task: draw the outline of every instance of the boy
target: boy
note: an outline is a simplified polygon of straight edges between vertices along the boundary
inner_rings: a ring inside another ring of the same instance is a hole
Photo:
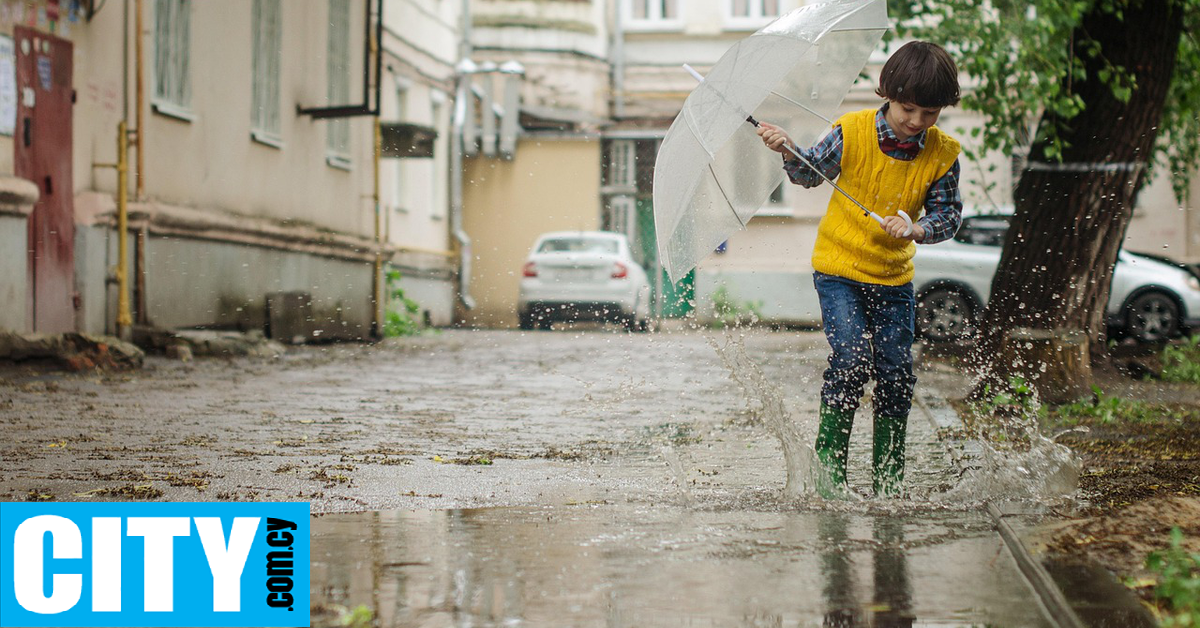
[[[913,41],[898,49],[884,65],[876,93],[887,101],[883,106],[841,116],[830,133],[813,148],[798,152],[830,179],[836,178],[845,191],[884,218],[882,226],[868,218],[842,194],[834,193],[819,226],[812,262],[824,329],[832,351],[824,374],[816,455],[831,485],[819,485],[824,497],[847,495],[846,470],[851,426],[868,378],[875,378],[874,409],[873,486],[876,495],[894,497],[901,494],[907,421],[916,379],[912,372],[911,344],[914,338],[915,300],[912,286],[914,243],[932,244],[951,238],[961,223],[962,204],[959,189],[959,143],[933,125],[944,107],[955,105],[960,100],[956,65],[946,51],[934,43]],[[763,122],[758,132],[767,147],[784,154],[784,167],[792,182],[810,188],[823,180],[787,150],[790,140],[780,128]],[[906,212],[915,220],[909,235],[899,212]],[[926,214],[916,221],[923,205]]]

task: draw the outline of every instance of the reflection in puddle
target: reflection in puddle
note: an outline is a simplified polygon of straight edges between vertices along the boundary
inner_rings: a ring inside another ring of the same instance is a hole
[[[378,626],[476,626],[485,625],[582,626],[684,625],[689,626],[1043,626],[1043,621],[1030,594],[984,516],[971,513],[888,516],[838,512],[697,511],[665,506],[602,505],[549,508],[377,512],[320,516],[313,519],[312,590],[314,625],[333,625],[338,619],[332,608],[366,606],[374,611]]]

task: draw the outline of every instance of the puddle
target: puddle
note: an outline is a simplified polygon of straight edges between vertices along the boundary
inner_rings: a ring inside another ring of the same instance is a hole
[[[986,516],[970,512],[879,515],[840,512],[706,511],[659,505],[583,505],[548,508],[509,508],[371,512],[319,516],[312,521],[312,578],[313,626],[338,625],[337,609],[371,608],[379,626],[790,626],[1046,626],[1035,602]]]

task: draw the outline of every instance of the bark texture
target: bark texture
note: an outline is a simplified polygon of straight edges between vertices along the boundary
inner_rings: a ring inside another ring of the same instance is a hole
[[[1105,358],[1105,314],[1113,268],[1150,160],[1175,64],[1182,27],[1182,8],[1173,0],[1134,0],[1124,4],[1124,20],[1094,5],[1073,38],[1076,43],[1090,38],[1101,44],[1102,58],[1133,73],[1136,83],[1129,102],[1122,102],[1097,78],[1105,63],[1100,59],[1088,59],[1086,78],[1070,77],[1064,80],[1064,91],[1080,94],[1087,108],[1068,122],[1062,163],[1047,158],[1045,142],[1034,140],[1027,168],[1014,191],[1015,213],[993,283],[976,357],[983,373],[974,393],[980,397],[989,383],[994,390],[1016,374],[1034,380],[1050,371],[1081,368],[1075,361],[1058,361],[1042,365],[1025,363],[1006,349],[1006,339],[1015,328],[1059,330],[1064,334],[1081,331],[1088,336],[1092,360]],[[1079,373],[1049,373],[1052,379],[1078,379]],[[1041,121],[1042,126],[1054,122],[1049,113]]]

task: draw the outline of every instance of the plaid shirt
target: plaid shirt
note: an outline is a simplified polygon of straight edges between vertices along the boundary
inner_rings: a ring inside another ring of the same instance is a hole
[[[927,192],[924,204],[927,213],[916,222],[925,229],[926,235],[922,243],[933,244],[950,239],[957,231],[961,223],[962,202],[959,187],[960,165],[957,158],[948,172],[932,184]],[[797,150],[827,177],[832,180],[840,176],[843,151],[843,133],[840,124],[810,149]],[[819,185],[823,180],[817,173],[797,159],[789,155],[784,155],[784,169],[793,183],[809,188]],[[888,106],[887,102],[876,113],[876,128],[879,141],[889,138],[898,139],[886,121],[884,115]],[[893,158],[908,161],[916,158],[899,149],[886,154]],[[922,131],[916,139],[920,148],[924,147],[926,132]]]

